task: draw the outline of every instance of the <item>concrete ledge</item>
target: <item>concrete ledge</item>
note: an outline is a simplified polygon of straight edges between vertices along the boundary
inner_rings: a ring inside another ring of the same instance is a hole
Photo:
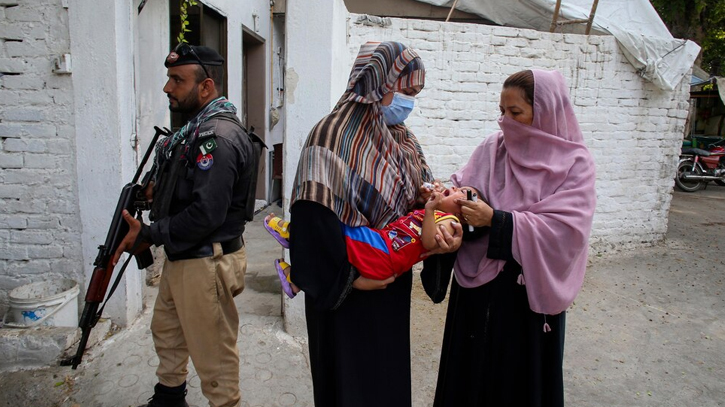
[[[34,369],[57,365],[65,357],[75,354],[81,333],[80,328],[64,327],[36,327],[27,329],[9,328],[0,328],[0,372]],[[101,320],[91,332],[87,348],[91,347],[106,338],[111,331],[112,327],[110,320]]]

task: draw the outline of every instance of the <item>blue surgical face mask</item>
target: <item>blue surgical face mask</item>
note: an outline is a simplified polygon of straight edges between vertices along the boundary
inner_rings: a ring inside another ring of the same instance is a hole
[[[392,101],[389,106],[381,105],[385,124],[389,126],[400,124],[404,122],[414,107],[415,101],[415,97],[406,95],[399,93],[395,93]]]

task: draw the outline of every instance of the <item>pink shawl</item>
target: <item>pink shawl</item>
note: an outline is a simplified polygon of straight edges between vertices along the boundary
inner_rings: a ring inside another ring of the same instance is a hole
[[[530,306],[534,312],[552,315],[560,313],[571,305],[583,282],[587,260],[589,238],[595,206],[595,169],[593,160],[583,141],[582,134],[572,108],[563,76],[559,72],[534,70],[535,87],[532,125],[528,126],[504,117],[499,119],[500,131],[491,134],[476,148],[467,164],[450,177],[456,186],[472,186],[478,189],[494,209],[512,212],[514,225],[512,244],[512,256],[521,265]],[[493,280],[503,268],[505,261],[489,259],[486,255],[489,240],[486,236],[474,241],[465,242],[459,250],[454,270],[458,283],[464,287],[476,287]]]

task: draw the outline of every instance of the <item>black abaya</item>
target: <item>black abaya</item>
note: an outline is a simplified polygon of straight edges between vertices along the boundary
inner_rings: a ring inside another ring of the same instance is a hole
[[[451,286],[434,407],[497,407],[501,406],[532,407],[560,407],[564,405],[562,364],[565,332],[565,312],[553,316],[534,313],[530,309],[525,286],[518,283],[521,267],[512,257],[511,248],[513,217],[501,211],[494,211],[491,228],[477,228],[473,233],[464,232],[464,240],[478,239],[484,234],[489,234],[488,257],[507,261],[503,271],[492,281],[476,288],[463,288],[453,279]],[[442,300],[446,286],[435,287],[431,282],[438,280],[447,281],[456,256],[445,256],[438,264],[426,262],[422,275],[426,291],[435,302]],[[544,332],[545,324],[551,331]]]
[[[291,245],[292,281],[306,292],[305,300],[315,407],[411,407],[410,336],[410,300],[412,277],[410,272],[403,274],[384,290],[364,291],[351,289],[352,280],[358,275],[350,267],[338,218],[332,211],[321,205],[310,201],[298,201],[291,207]]]
[[[496,406],[559,407],[564,405],[562,368],[565,324],[565,313],[545,317],[530,310],[525,287],[517,284],[518,264],[506,267],[493,281],[476,288],[461,288],[454,279],[451,288],[434,407],[473,407]],[[543,332],[545,322],[551,328],[551,332]]]

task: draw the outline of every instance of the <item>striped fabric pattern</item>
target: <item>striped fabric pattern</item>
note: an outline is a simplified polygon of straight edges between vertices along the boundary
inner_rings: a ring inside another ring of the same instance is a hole
[[[414,51],[397,42],[368,42],[362,46],[354,64],[346,90],[331,113],[324,117],[313,127],[302,150],[291,197],[291,205],[300,200],[315,201],[333,210],[342,222],[350,226],[368,226],[379,228],[408,212],[414,206],[419,186],[424,182],[433,180],[416,137],[403,124],[387,127],[383,121],[380,100],[387,93],[424,85],[425,73],[422,61]]]

